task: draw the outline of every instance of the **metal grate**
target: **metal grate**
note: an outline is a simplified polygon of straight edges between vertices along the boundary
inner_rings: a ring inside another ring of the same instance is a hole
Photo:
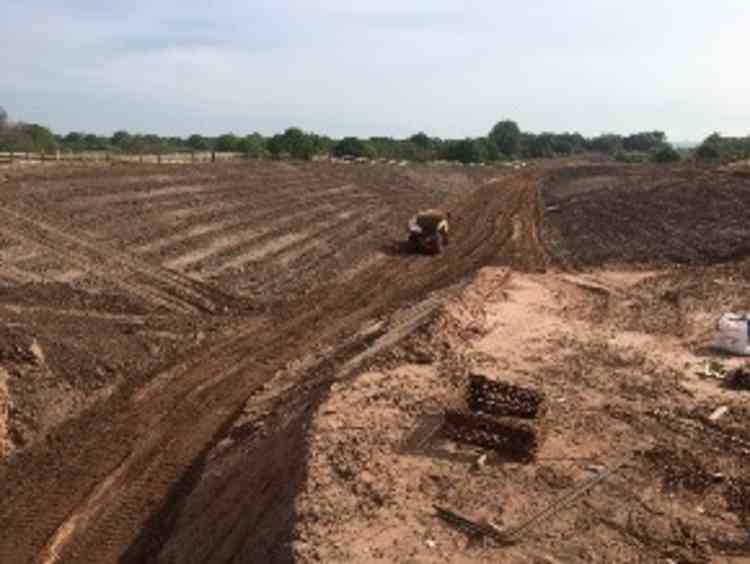
[[[535,418],[541,414],[544,408],[545,398],[543,394],[535,390],[518,386],[503,382],[492,381],[479,374],[471,374],[469,378],[468,393],[468,405],[472,411],[499,416],[512,416],[531,419]]]
[[[537,435],[534,428],[529,423],[513,421],[499,421],[489,417],[460,411],[447,410],[445,414],[445,421],[440,434],[447,438],[490,449],[512,460],[523,462],[531,461],[535,457],[538,447]]]

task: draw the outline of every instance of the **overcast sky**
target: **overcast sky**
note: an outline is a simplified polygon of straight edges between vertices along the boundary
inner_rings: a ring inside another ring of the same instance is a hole
[[[86,131],[109,134],[117,129],[164,134],[273,133],[292,125],[334,136],[408,135],[421,130],[445,138],[484,135],[499,119],[512,118],[526,131],[579,131],[586,135],[654,129],[665,130],[671,140],[699,140],[716,130],[728,135],[750,135],[750,2],[746,0],[535,0],[531,2],[427,0],[227,0],[217,3],[180,0],[109,2],[101,0],[0,0],[0,103],[14,119],[46,124],[57,132]]]

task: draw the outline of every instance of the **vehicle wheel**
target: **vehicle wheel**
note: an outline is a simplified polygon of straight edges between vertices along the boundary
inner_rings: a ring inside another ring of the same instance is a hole
[[[438,235],[435,240],[435,253],[440,255],[443,251],[444,245],[444,237],[442,234],[438,234]]]
[[[419,248],[419,243],[418,239],[415,235],[411,234],[410,234],[407,245],[407,250],[410,252],[414,253],[418,252]]]

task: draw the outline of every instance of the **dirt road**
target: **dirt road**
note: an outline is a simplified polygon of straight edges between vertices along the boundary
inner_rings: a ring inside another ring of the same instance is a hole
[[[200,475],[208,452],[258,391],[284,364],[352,337],[366,321],[385,316],[438,290],[458,282],[484,265],[508,265],[525,270],[544,269],[547,258],[539,237],[541,206],[536,173],[524,173],[488,183],[457,206],[453,243],[443,258],[402,256],[396,249],[370,262],[344,281],[314,290],[295,302],[280,305],[265,316],[236,320],[217,337],[185,353],[180,359],[140,384],[132,382],[76,419],[69,421],[41,443],[17,456],[0,471],[3,494],[0,500],[0,562],[138,562],[154,560],[168,539],[185,498]],[[256,456],[248,480],[253,487],[251,508],[255,513],[273,507],[275,494],[286,485],[269,483],[268,469],[273,470],[299,446],[294,434],[281,435]],[[179,279],[148,271],[155,287],[179,284],[187,299],[173,305],[206,307],[211,300]],[[357,351],[356,347],[340,351],[317,373],[307,373],[307,380],[290,387],[290,399],[300,394],[318,377],[329,375]],[[235,500],[225,500],[227,520],[216,519],[213,538],[226,539],[238,525]],[[206,560],[227,561],[241,550],[247,538],[208,551]],[[118,264],[131,268],[140,263],[118,259]],[[275,480],[285,480],[284,474],[275,473]]]

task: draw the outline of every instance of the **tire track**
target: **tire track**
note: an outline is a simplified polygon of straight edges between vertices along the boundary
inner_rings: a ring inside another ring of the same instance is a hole
[[[0,232],[9,234],[33,248],[60,256],[76,268],[96,275],[123,290],[139,297],[149,303],[179,312],[216,311],[220,303],[230,301],[227,296],[212,288],[208,288],[181,276],[152,266],[133,257],[106,248],[100,243],[89,242],[81,237],[66,232],[38,218],[21,214],[21,207],[15,210],[0,204]]]
[[[216,190],[216,185],[201,184],[181,185],[135,192],[130,192],[101,195],[81,196],[68,199],[62,208],[71,213],[83,209],[99,209],[114,204],[123,204],[131,205],[133,202],[158,200],[164,197],[181,196],[215,192]]]
[[[26,562],[50,555],[67,562],[142,562],[154,559],[172,531],[185,496],[192,490],[205,465],[207,453],[261,386],[289,361],[355,334],[366,320],[381,317],[465,278],[482,266],[497,261],[511,235],[510,216],[528,211],[537,191],[533,177],[517,176],[499,186],[484,187],[460,207],[459,214],[472,219],[457,224],[452,245],[443,258],[382,257],[344,283],[316,290],[300,301],[282,306],[268,323],[244,327],[227,339],[190,352],[185,359],[154,378],[149,393],[134,395],[135,390],[123,390],[57,431],[48,441],[14,459],[0,471],[0,483],[6,484],[7,494],[0,499],[0,562]],[[263,473],[289,467],[286,448],[294,444],[293,435],[274,438],[276,448],[259,454],[246,473],[255,500],[248,516],[230,513],[238,501],[229,499],[226,513],[201,537],[184,546],[175,559],[184,561],[196,546],[213,546],[211,538],[242,538],[243,543],[229,542],[228,552],[250,550],[271,527],[256,510],[274,506],[275,494],[286,491],[283,472]],[[307,378],[290,381],[290,398],[303,396],[303,407],[325,389]],[[352,351],[343,351],[329,359],[334,369],[352,360]],[[294,421],[294,412],[281,409],[280,421]],[[244,535],[230,532],[239,526]]]
[[[133,204],[144,207],[153,203],[159,203],[158,213],[166,218],[171,217],[167,214],[186,210],[183,206],[188,202],[201,202],[195,209],[195,214],[184,214],[186,218],[195,215],[202,215],[202,209],[206,208],[221,210],[232,199],[225,199],[243,193],[255,196],[260,192],[267,192],[269,196],[279,196],[283,193],[292,195],[299,192],[305,188],[307,184],[285,183],[280,186],[280,191],[271,191],[268,186],[264,185],[247,184],[238,186],[234,181],[225,179],[204,190],[186,193],[180,192],[184,186],[172,186],[169,194],[159,194],[136,192],[135,197],[128,199],[126,195],[114,194],[100,197],[116,196],[118,201],[102,206],[82,206],[78,209],[87,210],[75,215],[80,219],[82,227],[87,227],[92,224],[99,223],[104,215],[109,221],[116,221],[124,216],[131,216]],[[253,198],[254,203],[260,203],[264,198]],[[212,206],[211,202],[215,202],[217,198],[221,198],[220,202]],[[236,198],[236,202],[246,202],[246,199]],[[61,206],[65,205],[64,201]]]
[[[172,206],[162,207],[159,211],[159,217],[162,222],[183,221],[190,219],[192,223],[213,219],[218,214],[228,213],[232,215],[243,213],[248,210],[271,209],[282,210],[288,207],[289,203],[299,197],[314,199],[340,193],[344,187],[347,191],[360,192],[367,192],[357,186],[349,185],[331,188],[309,189],[300,191],[300,187],[296,186],[292,188],[272,189],[264,187],[262,192],[253,189],[253,199],[248,203],[247,197],[236,196],[231,199],[216,203],[209,203],[205,205],[198,205],[185,208],[183,203],[179,203]],[[237,194],[236,188],[232,194]]]
[[[390,210],[378,209],[370,213],[362,212],[335,225],[330,228],[319,232],[314,236],[302,241],[291,251],[271,257],[282,266],[287,267],[314,249],[324,246],[328,246],[329,250],[318,255],[313,260],[317,261],[333,254],[344,254],[347,248],[360,238],[366,235],[369,224],[376,224],[388,214]],[[365,219],[368,223],[364,224],[361,219]],[[338,244],[340,240],[343,244]]]
[[[255,212],[244,216],[240,219],[228,222],[225,229],[217,232],[213,230],[189,239],[194,247],[202,240],[210,240],[210,237],[203,235],[222,236],[244,227],[253,226],[254,230],[262,230],[267,233],[270,228],[258,227],[270,222],[276,226],[285,225],[306,213],[311,213],[331,208],[334,204],[329,200],[320,200],[316,198],[297,203],[288,201],[275,207],[268,208],[257,205],[248,208]],[[159,249],[161,256],[173,254],[171,250],[180,247],[187,239],[170,245],[165,245]],[[355,197],[347,201],[355,204],[361,198],[366,200],[369,196],[364,195]],[[296,208],[301,208],[306,211],[295,213],[288,213],[290,209]],[[231,215],[237,215],[239,211],[231,210]]]
[[[335,219],[313,223],[309,229],[280,235],[259,246],[255,246],[248,250],[243,252],[213,269],[212,274],[219,274],[227,270],[241,268],[250,263],[262,260],[267,264],[279,263],[288,250],[293,247],[297,250],[302,246],[311,242],[321,242],[326,233],[338,230],[343,226],[357,222],[361,222],[361,218],[367,214],[374,204],[357,212],[349,210],[349,203],[338,211],[328,214],[324,219],[335,215]]]
[[[277,219],[272,226],[261,228],[257,231],[249,233],[245,232],[233,237],[228,237],[220,242],[214,241],[207,246],[181,255],[164,264],[171,268],[182,268],[204,260],[208,263],[204,271],[210,274],[215,274],[226,270],[223,265],[234,260],[239,255],[246,252],[254,252],[246,250],[265,246],[280,236],[288,235],[299,226],[314,222],[350,208],[354,202],[350,199],[345,199],[342,204],[329,200],[317,206],[310,208],[301,205],[302,210],[279,218],[270,213],[264,211],[260,217],[249,223],[252,225],[265,224],[267,220]]]
[[[277,194],[272,200],[273,205],[267,205],[261,200],[232,208],[225,203],[220,204],[222,214],[203,214],[195,216],[196,221],[206,221],[210,223],[200,223],[191,228],[188,233],[181,233],[166,236],[136,248],[135,252],[144,254],[157,255],[161,256],[170,254],[170,250],[192,241],[194,246],[199,239],[204,239],[209,235],[219,233],[226,233],[248,224],[258,224],[277,219],[279,215],[289,210],[291,204],[299,202],[300,206],[314,204],[313,209],[330,205],[330,201],[312,193],[304,199],[280,201]],[[360,198],[372,197],[366,194],[356,194],[351,197],[353,203]],[[240,219],[225,219],[223,218],[241,216]],[[172,226],[168,232],[173,233],[176,228]],[[213,228],[215,224],[220,224],[222,228]]]

